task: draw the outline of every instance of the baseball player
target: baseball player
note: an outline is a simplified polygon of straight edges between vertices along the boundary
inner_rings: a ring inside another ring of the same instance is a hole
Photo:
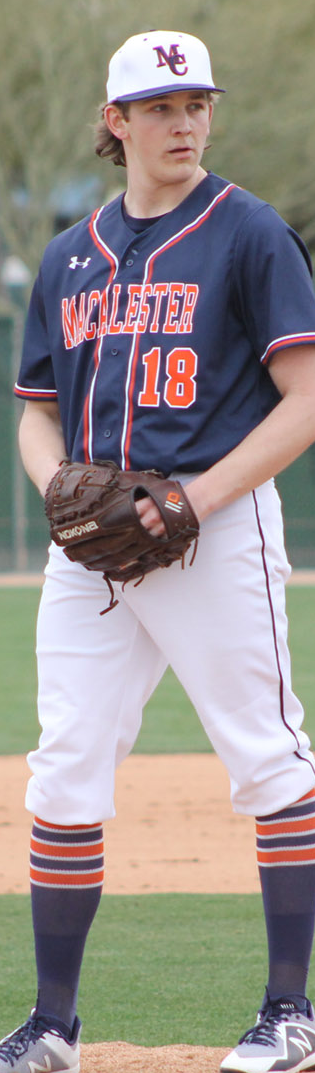
[[[273,479],[315,440],[315,303],[309,254],[300,238],[268,204],[202,167],[216,92],[208,51],[201,41],[183,32],[155,31],[132,36],[112,57],[108,71],[107,98],[97,130],[97,153],[126,166],[126,193],[53,239],[44,254],[32,294],[16,394],[26,402],[20,428],[20,445],[25,468],[43,496],[64,457],[89,466],[95,459],[112,459],[125,473],[152,467],[179,480],[200,524],[200,537],[193,565],[154,569],[139,585],[114,583],[116,605],[102,617],[107,590],[101,574],[69,560],[61,547],[51,544],[38,620],[39,747],[28,756],[31,773],[25,804],[35,817],[31,841],[31,887],[38,985],[36,1005],[28,1020],[0,1045],[0,1073],[42,1069],[78,1073],[80,1022],[76,1011],[79,975],[86,937],[99,903],[103,879],[103,821],[113,816],[115,768],[131,750],[141,725],[141,711],[169,663],[192,700],[208,736],[229,771],[233,809],[256,817],[257,851],[268,942],[269,976],[258,1019],[223,1063],[222,1070],[244,1073],[305,1070],[315,1066],[315,1018],[306,989],[314,926],[315,844],[315,765],[308,738],[302,727],[303,710],[291,687],[284,590],[290,572],[284,547],[281,510]],[[148,494],[136,503],[142,526],[164,540],[166,523]]]

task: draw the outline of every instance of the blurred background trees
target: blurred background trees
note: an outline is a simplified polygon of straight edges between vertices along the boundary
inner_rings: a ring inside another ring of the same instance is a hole
[[[211,147],[204,164],[268,200],[302,233],[314,252],[315,246],[314,171],[315,159],[314,98],[315,0],[236,0],[159,0],[158,6],[149,0],[57,0],[15,0],[7,5],[1,31],[0,56],[1,115],[0,120],[0,241],[5,252],[19,255],[34,274],[44,246],[54,232],[74,221],[111,195],[112,188],[124,186],[124,170],[99,161],[94,155],[92,130],[98,102],[105,97],[104,84],[108,58],[127,36],[155,26],[178,27],[202,37],[210,48],[216,80],[228,90],[216,109]]]
[[[57,231],[68,226],[124,188],[125,170],[99,160],[93,152],[93,129],[98,103],[105,98],[106,67],[111,54],[129,35],[156,27],[180,28],[203,38],[210,49],[215,79],[226,91],[215,109],[211,148],[205,155],[204,165],[266,199],[301,233],[315,256],[315,117],[314,94],[315,0],[178,0],[81,0],[12,0],[6,6],[1,25],[0,56],[0,452],[6,463],[1,469],[0,571],[40,569],[46,558],[48,530],[40,498],[23,471],[17,445],[17,427],[22,407],[13,397],[12,387],[19,367],[25,312],[29,291],[46,243]],[[315,446],[276,481],[283,498],[289,554],[294,566],[315,566],[315,516],[314,512]]]

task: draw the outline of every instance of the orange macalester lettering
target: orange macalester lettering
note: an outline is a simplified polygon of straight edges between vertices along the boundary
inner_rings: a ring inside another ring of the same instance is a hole
[[[159,332],[159,321],[162,298],[168,293],[168,283],[156,283],[153,288],[153,295],[156,300],[153,318],[150,328],[151,332]]]
[[[193,315],[199,293],[199,288],[198,284],[185,284],[184,298],[179,330],[180,333],[191,333],[193,330]]]
[[[128,304],[123,329],[124,333],[133,333],[134,331],[138,315],[142,289],[141,285],[133,284],[128,284]]]
[[[66,297],[62,301],[62,320],[64,336],[64,341],[66,349],[70,349],[76,346],[78,341],[78,334],[79,330],[78,319],[76,308],[76,297],[74,294],[70,301]]]
[[[121,292],[121,284],[117,283],[113,285],[113,296],[111,313],[109,322],[108,329],[109,334],[117,334],[121,333],[123,329],[123,325],[122,321],[116,321],[116,316],[117,316],[119,300]]]
[[[94,307],[100,303],[100,294],[99,290],[94,290],[89,294],[87,308],[85,324],[85,332],[84,332],[86,340],[90,340],[96,338],[97,326],[95,321],[89,321]]]
[[[166,316],[163,328],[163,331],[167,333],[176,333],[178,330],[179,300],[183,293],[184,289],[184,282],[174,282],[170,284],[169,291],[169,296]]]
[[[152,295],[152,284],[145,284],[142,289],[140,312],[139,318],[137,326],[137,330],[139,333],[143,333],[147,330],[148,320],[150,313],[150,305],[146,299]]]

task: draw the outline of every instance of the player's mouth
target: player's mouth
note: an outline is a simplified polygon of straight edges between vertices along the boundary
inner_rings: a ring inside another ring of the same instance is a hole
[[[176,147],[170,150],[169,151],[171,155],[176,156],[180,155],[181,156],[186,157],[184,156],[189,156],[193,151],[192,147],[188,146],[176,146]]]

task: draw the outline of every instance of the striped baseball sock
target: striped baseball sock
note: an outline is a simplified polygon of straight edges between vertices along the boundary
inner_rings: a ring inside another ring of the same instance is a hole
[[[305,996],[314,931],[315,907],[315,790],[312,790],[293,805],[273,815],[256,819],[257,855],[263,899],[269,948],[269,976],[268,989],[271,1000],[275,1000],[283,996],[298,997]]]
[[[71,1030],[75,1016],[80,969],[87,935],[100,901],[104,874],[103,828],[101,824],[70,826],[54,825],[35,818],[32,831],[30,864],[31,896],[38,983],[37,1012],[49,1018],[56,1024]]]

